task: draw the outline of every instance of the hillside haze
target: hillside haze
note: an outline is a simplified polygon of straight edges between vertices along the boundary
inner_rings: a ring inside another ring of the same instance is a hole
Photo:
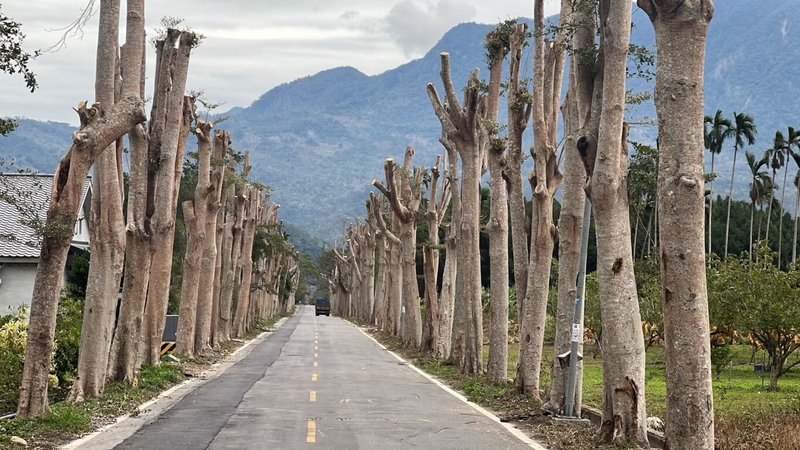
[[[368,76],[351,67],[334,68],[275,87],[246,108],[233,108],[220,126],[232,132],[235,149],[253,152],[253,177],[273,188],[273,199],[281,204],[281,215],[286,221],[330,243],[356,217],[364,217],[364,203],[371,188],[370,180],[383,177],[383,163],[387,157],[401,158],[406,146],[416,147],[415,163],[429,167],[443,150],[437,141],[441,131],[424,89],[432,81],[441,93],[439,52],[449,51],[455,85],[463,86],[470,72],[478,67],[487,76],[483,40],[493,25],[466,23],[453,28],[423,57],[376,76]],[[800,9],[800,0],[727,0],[719,2],[709,32],[706,73],[706,113],[711,114],[720,107],[727,116],[743,111],[754,115],[759,128],[758,143],[749,150],[759,154],[770,145],[775,131],[800,126],[795,100],[800,92],[794,65],[800,55],[800,21],[794,13]],[[0,140],[1,153],[42,172],[52,171],[70,141],[70,129],[62,124],[23,121],[18,132]],[[633,42],[655,49],[652,27],[643,12],[635,8]],[[732,145],[717,160],[716,170],[721,175],[714,191],[719,193],[728,181]],[[743,199],[749,181],[746,164],[737,164],[737,194]],[[631,120],[656,116],[652,103],[632,109]],[[638,140],[654,142],[655,127],[640,127],[632,136]],[[632,78],[630,88],[636,90],[652,90],[652,86]],[[525,56],[524,77],[532,75],[530,54]]]

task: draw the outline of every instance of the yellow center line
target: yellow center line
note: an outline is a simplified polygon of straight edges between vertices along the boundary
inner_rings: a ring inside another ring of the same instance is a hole
[[[316,382],[318,379],[318,374],[314,373],[312,375],[312,382]]]
[[[315,421],[308,421],[307,430],[307,438],[306,442],[309,443],[315,443],[316,441],[316,425]]]
[[[311,402],[315,402],[316,400],[316,391],[310,391],[310,395],[309,400]]]

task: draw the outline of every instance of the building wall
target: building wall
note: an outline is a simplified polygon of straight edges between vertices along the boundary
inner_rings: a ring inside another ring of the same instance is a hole
[[[30,305],[37,264],[33,263],[0,263],[0,300],[0,315],[13,314],[20,305]]]

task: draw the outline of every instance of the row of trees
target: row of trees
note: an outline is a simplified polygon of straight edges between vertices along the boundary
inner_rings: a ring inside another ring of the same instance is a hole
[[[534,66],[533,91],[520,77],[520,59],[528,34],[526,26],[507,21],[486,37],[490,74],[488,86],[473,72],[460,99],[451,79],[449,54],[441,53],[443,99],[431,83],[427,88],[432,107],[442,126],[441,141],[447,157],[438,159],[430,172],[413,164],[414,150],[408,148],[401,167],[391,158],[385,162],[385,181],[372,181],[381,195],[369,196],[366,220],[349,228],[345,247],[337,249],[337,262],[329,279],[335,313],[355,316],[399,337],[406,346],[422,349],[439,358],[452,360],[465,373],[485,374],[491,381],[506,382],[508,354],[509,232],[520,327],[520,362],[514,383],[523,392],[540,399],[540,378],[553,251],[559,244],[558,291],[555,350],[558,355],[570,349],[573,308],[575,304],[585,215],[593,211],[595,222],[604,369],[603,417],[599,435],[603,441],[622,441],[647,449],[644,386],[645,353],[634,270],[631,225],[629,214],[627,127],[624,121],[626,66],[630,41],[631,3],[623,0],[579,1],[563,0],[559,24],[551,34],[545,28],[542,0],[534,2]],[[637,2],[651,19],[656,31],[659,63],[656,84],[656,105],[659,117],[657,200],[668,393],[666,428],[668,446],[676,448],[714,448],[704,241],[703,106],[703,67],[706,30],[713,13],[713,2],[665,2],[649,0]],[[480,223],[480,178],[488,167],[491,179],[491,211],[488,223],[490,268],[489,361],[484,365],[479,241]],[[534,131],[531,222],[526,223],[521,170],[523,133],[532,114]],[[415,266],[417,219],[424,216],[430,238],[422,245],[424,284],[424,320],[421,312]],[[544,393],[545,409],[563,413],[566,389],[563,371],[555,361],[550,392]],[[509,60],[507,85],[508,123],[502,127],[498,120],[504,61]],[[559,110],[564,120],[564,163],[560,166],[557,153]],[[558,227],[554,223],[554,196],[563,183],[564,189]],[[571,52],[566,100],[560,99],[567,53]],[[445,235],[444,264],[440,270],[440,227]],[[574,400],[579,412],[581,395],[577,388]]]
[[[271,204],[266,187],[248,181],[249,158],[245,156],[243,172],[237,173],[241,158],[231,147],[231,135],[196,117],[194,97],[184,95],[191,51],[201,39],[191,31],[169,28],[156,38],[155,83],[149,120],[144,110],[145,37],[143,0],[127,1],[125,44],[119,49],[120,0],[101,0],[99,12],[95,104],[81,103],[77,110],[82,124],[55,174],[51,200],[42,234],[41,258],[35,279],[18,413],[22,417],[42,416],[48,409],[48,376],[50,372],[56,315],[65,264],[83,188],[90,167],[94,166],[90,225],[91,253],[77,372],[69,397],[72,402],[103,395],[107,378],[134,383],[141,365],[158,365],[170,290],[178,197],[188,139],[193,133],[198,141],[195,196],[181,205],[190,236],[182,281],[178,350],[191,357],[247,332],[259,319],[291,309],[298,273],[295,253],[286,243],[277,216],[277,205]],[[126,216],[122,204],[126,193],[122,163],[125,134],[128,138],[131,159]]]
[[[775,208],[779,210],[778,217],[777,264],[781,266],[781,255],[783,247],[783,214],[785,206],[786,185],[789,171],[790,162],[794,161],[795,168],[800,170],[800,132],[789,126],[785,136],[781,131],[776,131],[771,147],[767,148],[760,159],[752,152],[745,152],[746,159],[750,175],[749,195],[751,202],[751,216],[749,252],[753,254],[753,244],[762,239],[770,242],[771,219]],[[731,208],[738,150],[746,145],[750,146],[756,143],[757,128],[753,117],[745,113],[734,113],[732,120],[725,117],[720,109],[712,116],[706,116],[704,120],[705,128],[705,146],[711,153],[711,179],[709,184],[707,252],[712,254],[713,216],[713,208],[714,194],[713,189],[715,156],[724,151],[726,141],[733,140],[734,153],[732,161],[730,185],[728,194],[724,244],[722,251],[723,258],[728,258]],[[797,191],[795,199],[795,222],[791,262],[796,263],[797,227],[797,211],[800,200],[800,175],[796,175],[793,183]],[[763,212],[764,205],[767,205],[765,234],[761,235],[761,223],[758,224],[758,233],[754,240],[753,218],[758,205],[759,212]],[[780,188],[775,181],[779,169],[784,169],[782,184]],[[781,190],[780,201],[775,196],[775,190]]]

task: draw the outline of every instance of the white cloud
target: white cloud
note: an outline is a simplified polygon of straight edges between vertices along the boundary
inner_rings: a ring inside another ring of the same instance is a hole
[[[531,15],[532,3],[515,0],[497,0],[490,2],[475,0],[310,0],[275,1],[230,0],[223,2],[207,0],[157,0],[146,3],[148,29],[154,29],[165,15],[184,18],[184,23],[208,37],[192,56],[189,78],[189,89],[203,89],[211,100],[225,102],[226,107],[246,106],[276,85],[337,66],[353,66],[367,74],[377,74],[397,66],[426,51],[451,27],[460,22],[472,20],[487,23],[495,23],[506,18]],[[32,65],[40,86],[34,94],[28,93],[21,79],[0,73],[0,116],[24,116],[38,119],[77,122],[72,108],[81,100],[92,100],[97,22],[96,17],[87,24],[83,39],[70,39],[65,50],[40,56]],[[89,0],[1,0],[3,13],[21,22],[27,37],[25,47],[30,50],[49,47],[58,40],[59,32],[53,30],[63,27],[75,19]],[[557,0],[547,0],[548,13],[556,12]],[[153,52],[148,55],[148,73],[152,74]]]
[[[475,6],[464,1],[454,0],[444,0],[421,2],[417,2],[410,0],[402,0],[393,6],[386,17],[386,27],[390,37],[403,49],[405,56],[416,56],[425,52],[450,28],[456,24],[474,19],[477,12]]]

